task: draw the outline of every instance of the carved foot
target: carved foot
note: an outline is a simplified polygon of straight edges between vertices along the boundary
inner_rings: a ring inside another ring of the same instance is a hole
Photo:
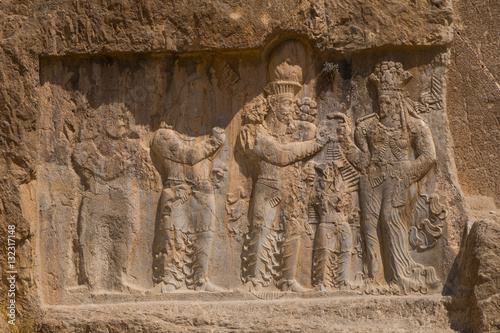
[[[310,290],[311,289],[308,289],[299,284],[296,280],[291,280],[293,281],[288,281],[284,283],[283,283],[281,287],[282,291],[303,292],[306,292]]]
[[[194,290],[197,291],[198,291],[219,292],[225,290],[221,288],[211,283],[211,282],[206,281],[204,282],[203,282],[197,286],[196,286]]]
[[[121,284],[123,285],[123,289],[124,291],[128,291],[131,294],[143,294],[144,292],[143,290],[138,287],[128,283],[124,282]]]
[[[342,291],[350,291],[351,289],[350,283],[345,281],[341,283],[338,287],[339,290]]]
[[[241,293],[252,292],[257,291],[261,291],[263,287],[261,283],[255,283],[251,281],[249,281],[242,286],[234,290],[235,291]]]
[[[326,284],[321,283],[323,284],[319,284],[314,287],[314,290],[317,291],[327,291],[331,290],[331,287],[326,285]]]
[[[171,284],[166,284],[163,282],[161,282],[151,289],[146,292],[146,294],[162,294],[172,292],[176,290],[175,286]]]

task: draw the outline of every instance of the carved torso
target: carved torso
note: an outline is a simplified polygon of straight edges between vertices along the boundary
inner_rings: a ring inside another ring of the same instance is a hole
[[[377,116],[374,116],[359,124],[358,128],[366,139],[370,148],[370,164],[381,165],[389,164],[400,161],[408,161],[411,154],[411,147],[410,138],[411,134],[400,126],[394,127],[388,127],[380,122]]]
[[[202,141],[198,141],[193,138],[186,137],[170,129],[159,129],[154,137],[152,146],[155,152],[161,157],[167,176],[167,180],[188,182],[193,184],[201,182],[209,181],[211,168],[210,161],[207,157],[218,149],[219,145],[212,139]]]

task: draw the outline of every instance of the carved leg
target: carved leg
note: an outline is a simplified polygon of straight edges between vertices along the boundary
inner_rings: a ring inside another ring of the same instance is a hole
[[[182,204],[182,200],[175,200],[171,194],[171,189],[164,189],[160,203],[162,206],[161,210],[162,216],[159,223],[155,237],[154,246],[154,267],[153,274],[155,283],[159,292],[164,292],[173,291],[181,287],[185,277],[184,271],[186,250],[188,239],[186,227],[187,219],[186,208],[187,204]]]
[[[328,246],[328,242],[327,235],[331,231],[333,224],[320,223],[317,228],[314,241],[313,264],[313,270],[312,275],[313,285],[323,290],[324,290],[332,286],[331,282],[327,278],[327,267],[331,256],[331,252]]]
[[[361,217],[360,225],[363,239],[365,244],[364,250],[364,272],[365,276],[372,280],[381,278],[383,280],[383,272],[380,268],[381,264],[380,246],[378,232],[379,214],[380,214],[382,195],[382,186],[378,186],[373,188],[365,177],[360,178],[360,199]]]
[[[405,295],[412,291],[426,293],[429,287],[433,286],[439,282],[433,267],[426,267],[415,262],[410,255],[409,247],[408,232],[405,219],[408,217],[404,214],[405,207],[392,207],[392,201],[393,187],[388,184],[385,191],[383,209],[383,223],[386,247],[386,258],[388,277],[393,289],[396,285]],[[398,290],[393,290],[393,292],[398,292]]]
[[[293,236],[285,241],[283,248],[283,256],[282,275],[280,281],[280,286],[283,291],[304,292],[308,291],[308,289],[299,284],[296,280],[296,275],[301,241],[299,236]]]
[[[351,229],[348,223],[344,222],[338,226],[339,231],[338,235],[339,239],[339,252],[337,258],[337,268],[335,274],[335,285],[341,289],[345,288],[349,286],[349,277],[351,261],[352,239],[352,234]]]
[[[180,230],[177,230],[172,227],[169,229],[164,231],[162,234],[164,238],[164,243],[160,250],[155,254],[154,263],[154,279],[157,284],[161,283],[165,286],[161,291],[173,291],[181,287],[185,276],[183,269],[185,252],[187,239],[187,235]]]
[[[82,199],[80,210],[80,214],[78,218],[78,223],[77,227],[78,237],[79,262],[77,274],[78,274],[78,281],[79,285],[87,285],[90,289],[91,285],[91,278],[89,275],[89,271],[91,268],[88,262],[88,260],[90,253],[87,241],[89,237],[89,224],[86,218],[84,213],[88,208],[90,199],[89,199],[86,193]]]
[[[216,286],[209,281],[208,274],[208,270],[211,251],[211,247],[213,239],[213,231],[203,231],[205,232],[200,232],[196,235],[195,240],[194,248],[195,248],[193,265],[192,269],[193,273],[194,290],[199,291],[222,291],[222,289]]]
[[[120,252],[118,248],[123,248],[123,239],[116,239],[117,245],[110,243],[110,236],[117,231],[120,227],[114,219],[109,216],[116,216],[117,207],[121,208],[120,204],[112,201],[107,194],[94,194],[86,193],[82,201],[82,206],[80,211],[78,236],[79,234],[79,244],[81,248],[81,264],[79,277],[83,283],[88,283],[90,291],[122,291],[121,278],[122,263],[119,255],[127,251]],[[120,216],[119,221],[125,224],[128,222],[125,217]],[[102,207],[98,210],[94,207]]]
[[[256,184],[254,191],[254,196],[251,209],[252,213],[251,219],[252,223],[251,228],[250,238],[248,243],[243,250],[242,259],[244,267],[242,277],[244,283],[252,283],[251,288],[259,289],[263,286],[268,286],[271,279],[274,274],[273,261],[273,257],[271,241],[273,225],[280,205],[272,205],[270,199],[278,196],[278,191],[262,184]]]
[[[202,191],[193,191],[194,196],[190,201],[190,224],[195,228],[195,237],[192,245],[194,250],[192,254],[192,281],[194,289],[198,291],[221,291],[222,289],[216,286],[209,281],[208,275],[208,271],[211,254],[214,230],[215,222],[215,198],[213,193],[206,193]]]

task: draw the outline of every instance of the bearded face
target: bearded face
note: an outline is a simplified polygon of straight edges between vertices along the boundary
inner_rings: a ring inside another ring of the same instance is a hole
[[[283,123],[289,125],[292,120],[294,109],[294,100],[292,95],[285,94],[279,95],[275,97],[276,99],[274,103],[272,108],[275,113],[278,120]]]
[[[380,118],[390,117],[395,114],[396,110],[395,99],[393,96],[387,95],[381,95],[379,98],[379,102]]]

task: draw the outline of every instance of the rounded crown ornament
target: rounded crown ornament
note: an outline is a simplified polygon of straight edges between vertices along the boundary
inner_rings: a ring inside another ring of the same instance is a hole
[[[374,72],[369,76],[369,80],[375,85],[377,89],[379,94],[402,91],[406,86],[412,77],[411,73],[404,70],[402,64],[398,62],[388,61],[384,61],[376,65]]]
[[[304,45],[298,40],[288,40],[278,45],[272,52],[269,60],[268,71],[269,83],[264,89],[267,95],[276,95],[289,94],[294,96],[301,90],[304,76],[303,72],[306,64],[306,50]]]

